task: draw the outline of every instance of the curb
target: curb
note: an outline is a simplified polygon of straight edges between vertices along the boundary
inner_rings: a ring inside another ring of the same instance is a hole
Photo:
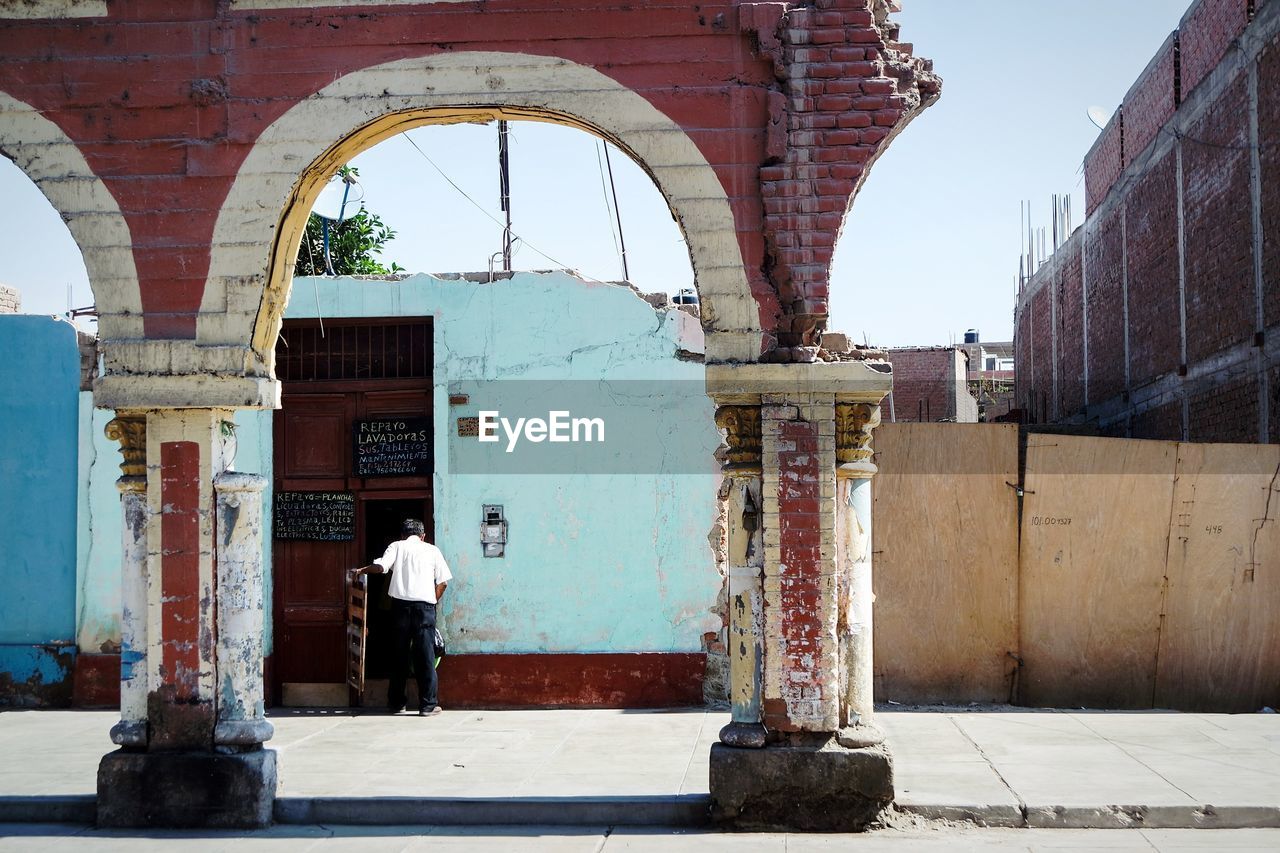
[[[655,797],[446,799],[442,798],[350,797],[276,798],[274,814],[276,822],[284,824],[404,825],[545,825],[580,826],[599,825],[701,827],[710,825],[710,795],[678,795]]]
[[[469,799],[386,797],[280,797],[275,800],[274,819],[279,824],[434,825],[662,826],[695,828],[710,826],[710,798],[707,794],[652,797]],[[1053,806],[896,804],[896,811],[930,820],[942,820],[994,828],[1101,829],[1217,829],[1280,828],[1280,806]],[[58,823],[94,825],[96,818],[96,797],[92,795],[49,795],[41,796],[0,796],[0,823]]]
[[[59,823],[92,824],[96,821],[96,795],[78,795],[8,796],[0,796],[0,823]]]
[[[897,811],[928,819],[972,823],[978,826],[1000,828],[1095,829],[1217,829],[1280,828],[1280,806],[1079,806],[1075,807],[994,805],[944,806],[921,804],[896,804]]]

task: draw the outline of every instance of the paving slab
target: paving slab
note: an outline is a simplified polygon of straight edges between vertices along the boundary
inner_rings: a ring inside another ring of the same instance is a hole
[[[709,749],[728,715],[702,710],[662,712],[605,710],[447,711],[434,719],[343,710],[274,713],[276,736],[269,745],[280,752],[279,818],[299,824],[373,819],[388,823],[703,824],[707,818]],[[1280,714],[1232,715],[951,708],[922,711],[888,709],[877,715],[894,755],[898,807],[914,815],[1000,827],[1107,828],[1280,827]],[[92,814],[98,760],[112,748],[107,736],[115,713],[75,711],[7,711],[0,714],[0,821],[83,820]]]
[[[894,750],[897,804],[924,817],[975,821],[986,825],[1100,828],[1162,827],[1280,827],[1280,716],[1272,714],[1216,715],[1167,712],[1107,712],[1006,709],[974,711],[939,709],[880,713],[877,718]]]

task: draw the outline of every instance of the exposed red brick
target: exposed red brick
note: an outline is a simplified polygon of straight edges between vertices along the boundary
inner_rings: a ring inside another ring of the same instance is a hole
[[[1269,327],[1280,322],[1280,145],[1264,144],[1259,153],[1261,172],[1261,206],[1263,279],[1266,284],[1263,290],[1264,324]],[[1280,44],[1273,43],[1259,56],[1258,71],[1258,105],[1259,139],[1268,141],[1280,139]]]
[[[165,684],[173,688],[175,696],[179,701],[196,698],[198,689],[200,610],[199,592],[200,498],[200,448],[195,442],[163,442],[160,449],[161,500],[164,507],[161,517],[161,592],[162,600],[160,637],[162,676]]]
[[[1086,214],[1091,215],[1100,206],[1123,171],[1124,162],[1123,129],[1124,122],[1123,109],[1119,109],[1102,132],[1094,147],[1085,158],[1084,167],[1084,176],[1086,192]]]
[[[1188,11],[1180,24],[1182,80],[1182,89],[1184,98],[1195,89],[1219,62],[1230,45],[1245,29],[1249,21],[1250,0],[1199,0]]]
[[[1124,391],[1125,360],[1124,329],[1122,210],[1113,209],[1108,215],[1091,224],[1086,232],[1086,246],[1088,335],[1089,397],[1091,402],[1105,401]],[[1047,340],[1036,334],[1037,364],[1050,358]]]
[[[1259,381],[1255,375],[1247,375],[1205,391],[1189,399],[1189,440],[1199,442],[1253,443],[1260,441],[1259,410]]]
[[[1245,79],[1241,76],[1191,128],[1183,147],[1183,169],[1186,247],[1186,304],[1188,331],[1188,358],[1193,362],[1252,337],[1256,327],[1256,294],[1253,263],[1248,116]]]
[[[1182,403],[1174,401],[1134,415],[1130,425],[1130,437],[1140,439],[1179,441],[1183,440],[1182,417]]]
[[[1061,415],[1078,411],[1085,405],[1085,385],[1082,258],[1082,232],[1078,232],[1056,252],[1053,261],[1055,268],[1058,330],[1057,335],[1058,356],[1057,361],[1059,402],[1057,411]]]
[[[1124,99],[1124,163],[1126,167],[1155,141],[1161,129],[1173,116],[1176,108],[1175,97],[1177,85],[1175,53],[1177,46],[1177,35],[1170,36]]]
[[[1177,369],[1180,363],[1181,335],[1179,280],[1176,153],[1172,150],[1153,165],[1131,190],[1126,207],[1126,232],[1128,240],[1128,261],[1130,370],[1132,383],[1137,386]]]

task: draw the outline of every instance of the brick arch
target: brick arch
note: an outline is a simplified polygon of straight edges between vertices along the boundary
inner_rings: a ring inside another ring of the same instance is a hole
[[[257,357],[268,365],[288,294],[292,265],[311,204],[336,168],[370,145],[419,125],[501,117],[549,121],[577,127],[613,141],[648,172],[668,202],[685,235],[702,304],[710,360],[752,361],[759,356],[763,334],[759,306],[750,290],[729,199],[715,171],[686,132],[643,97],[596,70],[563,59],[517,53],[461,52],[395,61],[349,73],[289,110],[262,133],[239,171],[215,224],[209,277],[201,307],[197,338],[202,345],[237,344],[251,339]]]
[[[81,252],[98,309],[100,334],[105,338],[122,339],[143,337],[141,294],[133,255],[131,232],[116,200],[98,175],[93,172],[79,148],[60,128],[31,106],[0,91],[0,152],[13,161],[39,188],[65,222]]]

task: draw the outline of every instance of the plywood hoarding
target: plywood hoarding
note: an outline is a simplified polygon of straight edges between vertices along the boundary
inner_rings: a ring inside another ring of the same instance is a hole
[[[1055,707],[1150,708],[1154,689],[1162,591],[1177,450],[1177,443],[1034,434],[1028,436],[1020,557],[1020,645],[1023,662],[1018,697],[1020,704]]]
[[[1008,702],[1016,643],[1018,429],[1015,425],[890,423],[876,429],[874,444],[880,472],[873,481],[875,625],[875,698],[906,703],[949,702]]]

